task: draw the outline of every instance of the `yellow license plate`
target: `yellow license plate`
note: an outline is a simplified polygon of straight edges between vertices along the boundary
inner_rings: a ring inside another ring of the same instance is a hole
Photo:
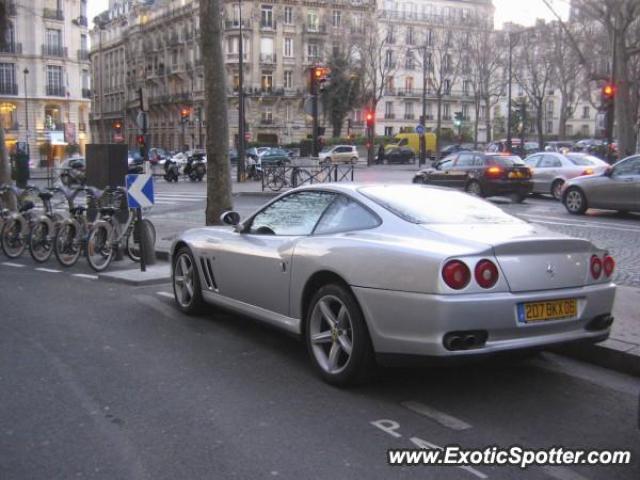
[[[577,299],[564,299],[560,300],[524,303],[518,305],[518,318],[521,323],[530,323],[572,318],[577,317]]]
[[[524,178],[524,174],[520,172],[511,172],[508,174],[508,178]]]

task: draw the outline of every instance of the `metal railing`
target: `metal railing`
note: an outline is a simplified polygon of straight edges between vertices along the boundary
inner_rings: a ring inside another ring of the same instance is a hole
[[[63,57],[67,57],[67,48],[60,45],[56,45],[44,44],[42,47],[42,56]]]
[[[89,59],[89,51],[86,49],[81,49],[77,50],[77,56],[79,61],[88,61]]]
[[[0,94],[5,95],[18,95],[18,88],[17,84],[13,83],[0,83]]]
[[[64,20],[64,14],[62,10],[48,8],[44,8],[43,11],[43,17],[47,19],[60,20]]]
[[[354,182],[354,165],[323,165],[315,162],[307,166],[298,165],[294,166],[276,165],[262,166],[262,191],[269,189],[273,191],[278,191],[284,188],[295,188],[300,186],[321,183]]]
[[[0,46],[0,53],[22,54],[22,45],[21,43],[17,43],[12,41],[4,45]]]
[[[47,85],[46,88],[46,95],[48,96],[52,96],[65,97],[66,95],[66,90],[64,86],[56,85]]]

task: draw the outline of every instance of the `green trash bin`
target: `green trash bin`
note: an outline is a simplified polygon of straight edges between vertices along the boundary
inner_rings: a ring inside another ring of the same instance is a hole
[[[29,163],[29,155],[25,153],[16,153],[14,157],[14,176],[16,184],[19,188],[25,188],[27,185],[30,178]]]

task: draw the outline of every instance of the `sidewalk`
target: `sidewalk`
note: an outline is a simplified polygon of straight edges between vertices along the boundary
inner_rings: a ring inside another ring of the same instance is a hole
[[[618,286],[613,312],[615,320],[612,326],[610,338],[602,343],[594,345],[581,345],[557,348],[556,352],[577,358],[581,360],[608,368],[640,377],[640,288]],[[156,222],[157,236],[156,254],[159,259],[168,260],[169,249],[174,238],[181,232],[189,228],[200,227],[204,225],[204,212],[198,211],[162,214],[162,222]],[[242,191],[235,191],[233,195],[262,194],[259,190],[261,185],[257,184],[258,190],[251,190],[251,184],[244,184]],[[275,194],[264,192],[265,196]]]

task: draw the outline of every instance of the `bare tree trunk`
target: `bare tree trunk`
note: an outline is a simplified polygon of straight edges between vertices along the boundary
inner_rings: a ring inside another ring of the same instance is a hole
[[[559,140],[562,140],[566,138],[566,134],[567,112],[567,105],[568,101],[564,92],[561,96],[560,112],[559,125]]]
[[[491,143],[493,135],[491,119],[490,98],[486,97],[485,100],[485,110],[486,132],[486,143]]]
[[[543,149],[544,145],[543,124],[543,102],[538,102],[536,106],[536,126],[538,135],[539,149]]]
[[[436,133],[435,154],[436,160],[440,160],[440,143],[441,129],[442,117],[441,119],[442,111],[442,95],[438,91],[437,96],[437,110],[436,129]]]
[[[212,225],[221,224],[220,217],[223,212],[232,209],[230,166],[228,156],[228,135],[226,79],[222,49],[221,14],[221,0],[200,0],[201,52],[204,68],[204,100],[207,116],[206,132],[207,136],[206,146],[207,158],[207,192],[206,225]]]
[[[631,109],[632,105],[630,91],[628,65],[628,59],[625,53],[626,39],[619,34],[617,40],[618,44],[616,49],[617,55],[616,63],[617,93],[615,99],[615,117],[617,130],[618,154],[620,159],[630,154],[635,150],[634,131],[635,118]]]
[[[5,143],[5,135],[4,128],[0,127],[0,185],[11,183],[11,169]],[[14,196],[7,193],[2,200],[3,205],[11,210],[16,208]]]
[[[474,99],[475,118],[474,119],[474,150],[477,150],[478,146],[478,139],[479,123],[479,119],[480,99],[477,95]]]

